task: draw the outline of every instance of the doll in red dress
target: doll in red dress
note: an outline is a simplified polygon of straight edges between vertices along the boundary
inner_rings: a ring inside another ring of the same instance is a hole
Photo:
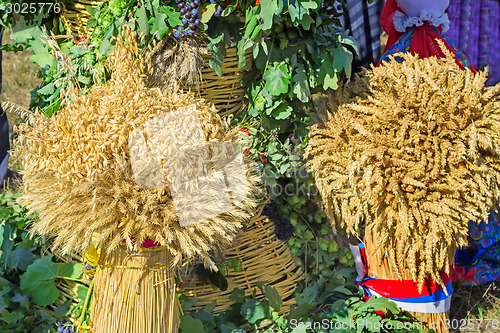
[[[475,70],[468,60],[464,53],[458,50],[442,33],[449,28],[449,21],[446,10],[449,5],[449,0],[387,0],[381,15],[380,23],[388,35],[388,41],[382,57],[379,64],[385,61],[390,61],[389,56],[398,53],[402,53],[409,52],[413,54],[417,54],[422,58],[431,56],[444,57],[444,54],[436,40],[442,41],[445,47],[454,54],[458,65],[463,69],[468,68],[475,72]]]

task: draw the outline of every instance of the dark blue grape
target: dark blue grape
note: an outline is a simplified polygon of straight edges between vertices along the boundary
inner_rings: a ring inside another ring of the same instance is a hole
[[[181,9],[185,7],[185,4],[182,2],[178,4],[178,8]]]
[[[194,30],[190,29],[187,30],[188,35],[192,35],[196,32]]]
[[[182,38],[186,38],[188,36],[186,32],[182,32],[180,36]]]
[[[198,14],[198,9],[193,9],[191,12],[192,15],[195,16]]]
[[[70,330],[67,328],[63,328],[65,329],[61,332],[66,333],[70,333]]]
[[[50,65],[46,64],[48,65],[45,65],[44,69],[45,67],[45,70],[49,70],[50,69]]]
[[[195,8],[198,6],[193,2],[192,2],[189,4],[191,8]]]
[[[182,8],[180,11],[180,12],[181,15],[185,15],[187,13],[187,9],[186,8]]]
[[[196,29],[196,25],[192,23],[189,25],[189,29],[194,30]]]
[[[268,216],[270,220],[274,221],[275,227],[275,233],[278,239],[283,240],[288,239],[293,232],[293,228],[290,224],[289,218],[282,213],[280,209],[278,204],[273,200],[269,204],[264,207],[262,214]]]
[[[188,12],[184,14],[187,19],[188,17],[188,19],[192,16],[191,12]]]
[[[177,38],[180,37],[180,32],[178,30],[174,30],[173,35],[173,36]]]
[[[184,0],[176,0],[176,4],[177,2],[178,4],[182,2]]]
[[[200,1],[198,0],[194,0],[194,4],[195,2],[196,6],[199,6],[200,5]]]
[[[184,17],[183,19],[182,17],[182,24],[185,25],[188,23],[188,19]]]
[[[217,1],[218,0],[210,0],[210,3],[215,4]]]
[[[180,31],[184,30],[184,27],[182,26],[178,26],[177,30]]]
[[[198,26],[201,24],[201,20],[200,19],[196,19],[194,23],[197,27]]]
[[[191,17],[189,20],[190,23],[194,23],[195,22],[197,18],[195,17]]]
[[[63,326],[59,326],[57,329],[57,332],[62,333],[64,329]]]
[[[219,17],[221,13],[221,12],[217,10],[214,12],[214,16]]]

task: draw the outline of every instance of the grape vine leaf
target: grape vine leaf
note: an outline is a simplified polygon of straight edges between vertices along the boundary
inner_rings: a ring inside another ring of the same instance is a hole
[[[59,292],[55,284],[55,277],[57,276],[58,268],[57,264],[51,261],[53,256],[49,255],[41,258],[37,260],[27,268],[26,272],[21,275],[20,286],[22,291],[30,294],[34,303],[40,306],[46,306],[55,302],[59,296]]]
[[[15,270],[13,269],[25,271],[29,265],[31,265],[37,257],[37,256],[27,249],[23,247],[20,247],[15,250],[7,254],[5,261],[5,267],[9,270]]]
[[[271,116],[277,120],[282,120],[287,119],[292,115],[293,109],[289,104],[285,101],[273,109],[271,113]]]
[[[310,92],[308,84],[308,80],[305,69],[303,64],[299,63],[296,69],[296,73],[293,77],[293,82],[295,82],[295,84],[293,90],[299,100],[304,103],[308,102],[310,96]]]
[[[11,312],[6,309],[4,309],[1,314],[0,319],[8,324],[14,324],[23,319],[25,315],[22,312],[18,311],[13,311]]]
[[[202,23],[206,23],[209,22],[209,21],[215,12],[216,10],[216,4],[208,4],[205,9],[201,16],[201,21]]]
[[[182,332],[205,332],[203,323],[200,319],[196,319],[194,318],[190,315],[184,315],[182,316],[181,317],[180,328]]]
[[[142,5],[138,7],[136,11],[137,18],[137,22],[139,27],[139,31],[144,31],[148,36],[150,31],[149,26],[148,19],[146,11],[146,8],[144,4],[140,4]]]
[[[242,304],[240,314],[247,320],[252,324],[256,323],[259,320],[271,317],[270,314],[269,302],[265,301],[261,301],[254,298],[246,301]]]
[[[319,83],[322,83],[323,88],[326,90],[330,88],[334,90],[338,88],[338,78],[333,68],[331,57],[328,54],[323,60],[319,69],[318,75]]]
[[[155,17],[150,19],[148,23],[152,24],[151,28],[150,33],[156,36],[158,40],[162,40],[160,39],[169,31],[169,27],[166,24],[168,18],[166,14],[160,12],[154,8],[154,13]]]
[[[30,296],[19,293],[19,291],[15,290],[14,292],[14,296],[13,296],[9,299],[13,302],[17,303],[22,307],[29,305],[29,297]]]
[[[351,68],[353,57],[352,53],[344,46],[340,46],[331,50],[331,54],[333,58],[332,65],[336,72],[340,72],[344,69],[347,79],[350,79],[351,73]]]
[[[264,293],[266,297],[269,301],[270,305],[278,312],[282,305],[282,299],[279,293],[275,287],[267,285],[265,285],[264,288]]]
[[[280,94],[287,93],[289,89],[290,76],[286,67],[284,63],[280,63],[279,65],[268,68],[265,72],[263,76],[264,80],[266,81],[265,86],[266,90],[270,92],[271,95],[275,96],[279,96]]]
[[[273,24],[274,15],[279,13],[280,6],[279,5],[278,0],[261,0],[259,3],[259,7],[256,14],[260,16],[262,20],[261,26],[262,30],[268,30],[272,28]]]

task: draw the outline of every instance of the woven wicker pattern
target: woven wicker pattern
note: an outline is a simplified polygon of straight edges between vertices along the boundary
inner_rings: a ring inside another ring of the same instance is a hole
[[[236,47],[228,47],[226,50],[226,57],[221,66],[223,75],[220,78],[213,69],[209,65],[210,54],[204,58],[204,64],[201,70],[202,81],[198,88],[198,92],[201,98],[213,103],[221,116],[225,116],[236,113],[244,108],[247,104],[245,96],[246,87],[242,85],[243,74],[251,68],[252,61],[252,57],[250,53],[246,53],[246,65],[239,69],[237,51]],[[195,87],[183,86],[184,90],[195,90]]]
[[[295,303],[293,296],[298,282],[302,277],[302,272],[293,260],[286,243],[278,240],[274,233],[274,224],[265,216],[259,216],[252,219],[246,229],[245,234],[237,239],[237,245],[226,251],[226,259],[236,258],[242,259],[242,272],[235,272],[231,269],[226,269],[226,276],[228,283],[227,291],[214,290],[211,285],[197,282],[192,286],[183,286],[182,293],[200,299],[193,307],[189,308],[188,312],[200,310],[215,300],[217,304],[213,313],[219,313],[228,309],[233,302],[229,297],[234,288],[244,289],[246,296],[250,296],[256,288],[257,290],[256,297],[262,299],[263,295],[256,286],[257,281],[266,281],[277,289],[283,300],[283,305],[279,312],[284,315],[290,311],[290,305]]]
[[[105,1],[103,0],[68,0],[65,5],[62,6],[61,19],[63,23],[64,27],[68,34],[78,37],[86,34],[86,29],[87,21],[90,15],[86,10],[87,7],[94,7]]]

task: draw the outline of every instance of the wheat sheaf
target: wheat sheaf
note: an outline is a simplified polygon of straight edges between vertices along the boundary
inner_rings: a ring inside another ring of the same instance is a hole
[[[448,252],[453,248],[467,245],[468,222],[487,221],[487,215],[497,202],[500,194],[499,180],[500,142],[500,85],[485,87],[487,72],[480,72],[475,75],[470,70],[460,70],[451,54],[447,53],[447,57],[419,59],[416,55],[398,54],[402,62],[392,61],[366,71],[357,77],[352,84],[334,97],[327,113],[321,122],[312,127],[306,154],[310,160],[308,165],[315,175],[325,208],[331,219],[337,218],[350,233],[359,235],[363,231],[379,242],[376,246],[388,260],[399,278],[404,269],[422,289],[425,277],[440,281],[439,271],[449,272],[450,265]]]
[[[207,219],[188,226],[181,226],[171,193],[167,185],[160,189],[143,188],[135,182],[129,149],[129,134],[149,121],[169,112],[194,105],[207,143],[235,142],[235,137],[212,105],[196,98],[190,94],[179,93],[156,87],[148,87],[145,82],[152,71],[150,54],[139,49],[136,34],[125,28],[123,35],[119,36],[115,50],[109,60],[114,72],[111,79],[102,86],[95,85],[87,95],[80,95],[49,120],[43,114],[31,115],[29,124],[20,127],[16,149],[23,158],[25,190],[21,200],[38,218],[31,232],[53,237],[53,247],[64,254],[74,251],[83,251],[92,239],[102,247],[104,253],[111,253],[124,239],[130,250],[137,251],[144,239],[152,239],[169,249],[173,257],[173,265],[197,256],[209,267],[217,269],[210,257],[212,252],[232,245],[236,236],[240,234],[243,223],[250,219],[258,204],[260,176],[254,164],[245,160],[247,183],[232,189],[234,195],[238,189],[248,190],[248,195],[231,209],[219,214],[219,193],[213,193],[206,185],[204,189],[210,192],[197,207],[184,203],[195,217],[202,212],[206,212]],[[150,152],[138,150],[135,154],[136,163],[140,165],[140,159],[148,160]],[[193,125],[181,117],[177,122],[177,127],[185,127],[187,135]],[[186,166],[180,165],[177,174],[184,175],[189,172]],[[230,180],[233,176],[230,169],[226,174]]]

